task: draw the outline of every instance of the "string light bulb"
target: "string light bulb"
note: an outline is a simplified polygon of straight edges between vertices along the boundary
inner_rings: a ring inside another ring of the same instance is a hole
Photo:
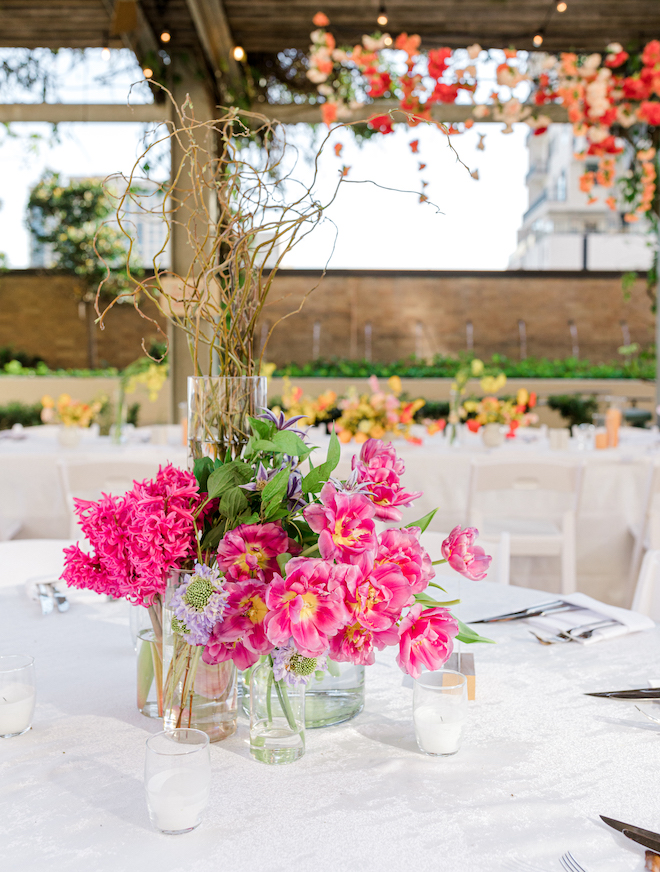
[[[106,61],[110,60],[111,54],[111,53],[108,47],[104,47],[102,50],[101,54],[101,58],[105,61]]]
[[[543,43],[543,36],[541,33],[537,33],[533,38],[533,43],[534,47],[539,48]]]
[[[233,50],[233,57],[237,62],[241,62],[245,60],[246,56],[245,51],[242,46],[235,46]]]
[[[149,79],[153,77],[153,71],[150,67],[147,67],[143,68],[143,74],[145,78]]]
[[[165,30],[162,31],[160,35],[160,39],[162,43],[169,43],[171,39],[171,35],[169,31],[165,29]]]
[[[556,7],[557,11],[557,12],[562,13],[566,11],[567,9],[567,3],[565,2],[559,2]]]
[[[378,25],[383,26],[387,26],[388,22],[388,18],[384,4],[381,4],[378,15],[377,20]]]
[[[384,36],[383,41],[384,45],[387,47],[391,46],[393,42],[392,37],[388,34]]]

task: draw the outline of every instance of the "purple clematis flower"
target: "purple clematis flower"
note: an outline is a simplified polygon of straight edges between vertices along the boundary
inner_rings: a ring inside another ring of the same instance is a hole
[[[302,437],[306,436],[306,431],[293,428],[294,424],[305,417],[304,415],[294,416],[290,418],[286,419],[283,412],[276,414],[269,409],[257,417],[275,424],[278,431],[289,429],[294,433]]]
[[[304,499],[302,491],[302,476],[301,472],[297,470],[293,470],[289,476],[287,488],[287,506],[290,511],[301,509],[307,505],[307,501]]]
[[[265,488],[268,483],[280,470],[276,469],[269,470],[265,468],[261,462],[260,462],[258,467],[256,479],[253,481],[243,485],[240,485],[241,488],[252,492],[261,491]]]

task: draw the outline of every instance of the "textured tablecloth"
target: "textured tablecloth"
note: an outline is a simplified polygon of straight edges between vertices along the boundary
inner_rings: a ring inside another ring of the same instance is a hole
[[[573,644],[542,648],[521,623],[488,628],[497,645],[472,646],[477,661],[477,700],[470,704],[464,746],[454,758],[426,758],[416,748],[411,715],[412,690],[404,686],[392,652],[383,652],[368,673],[365,711],[349,723],[307,733],[307,754],[294,764],[274,768],[254,762],[248,754],[246,721],[240,720],[237,735],[211,747],[213,776],[211,802],[200,829],[178,837],[160,835],[150,828],[143,790],[144,742],[160,723],[143,718],[135,708],[135,657],[130,643],[125,603],[73,598],[70,612],[42,617],[20,587],[0,587],[0,652],[31,652],[36,658],[38,690],[34,728],[24,736],[0,742],[0,868],[5,872],[111,872],[158,870],[165,872],[334,872],[345,869],[372,872],[476,872],[505,869],[507,860],[518,856],[540,870],[559,870],[558,855],[569,849],[590,872],[641,872],[644,852],[597,820],[600,813],[656,830],[660,830],[660,729],[641,716],[631,703],[587,698],[582,692],[642,685],[658,670],[659,629],[586,647]],[[461,617],[470,619],[548,599],[546,593],[454,578],[448,587],[462,596]]]

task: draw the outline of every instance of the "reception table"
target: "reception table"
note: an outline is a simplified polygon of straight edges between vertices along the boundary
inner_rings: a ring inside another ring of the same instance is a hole
[[[583,692],[642,686],[658,671],[659,629],[583,647],[575,643],[542,648],[522,623],[488,627],[495,644],[472,646],[477,664],[477,700],[470,703],[464,746],[454,758],[427,758],[416,748],[411,715],[412,693],[388,650],[368,669],[365,711],[347,724],[307,733],[307,753],[298,763],[279,767],[264,766],[249,758],[247,722],[240,718],[237,734],[211,748],[213,781],[210,806],[198,831],[177,837],[161,835],[150,828],[143,790],[144,740],[161,725],[138,714],[135,704],[135,658],[129,637],[127,604],[73,591],[70,611],[43,617],[18,584],[15,559],[11,574],[0,569],[0,653],[27,652],[35,656],[38,692],[33,730],[22,736],[0,742],[0,859],[6,872],[111,872],[146,869],[174,872],[333,872],[337,870],[475,872],[504,869],[515,860],[537,870],[559,870],[558,856],[569,849],[588,871],[627,872],[643,869],[643,850],[607,828],[597,819],[600,813],[655,830],[660,829],[660,729],[636,711],[633,704],[585,697]],[[548,599],[538,591],[454,578],[448,580],[449,593],[461,595],[460,615],[465,621]]]

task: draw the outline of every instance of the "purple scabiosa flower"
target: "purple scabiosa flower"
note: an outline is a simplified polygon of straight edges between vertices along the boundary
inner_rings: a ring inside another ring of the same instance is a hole
[[[293,645],[278,647],[273,650],[271,655],[273,660],[273,674],[276,681],[284,680],[288,685],[293,686],[301,684],[307,684],[313,674],[318,670],[324,670],[327,657],[324,653],[316,657],[309,657],[301,655]]]
[[[218,569],[196,563],[192,574],[188,575],[172,597],[170,607],[174,615],[172,622],[173,631],[184,638],[189,644],[200,646],[206,645],[215,624],[222,620],[225,611],[228,593],[223,587],[224,581]]]

